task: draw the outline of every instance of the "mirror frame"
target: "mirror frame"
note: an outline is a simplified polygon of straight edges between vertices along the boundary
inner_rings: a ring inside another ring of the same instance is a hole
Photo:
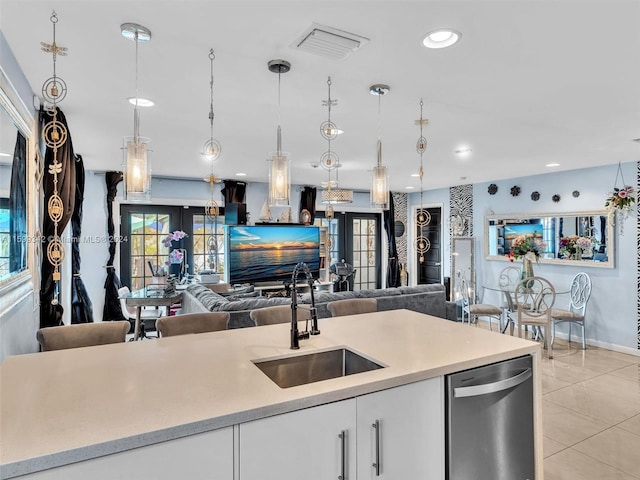
[[[486,260],[495,260],[509,262],[509,258],[505,255],[489,255],[489,221],[496,220],[527,219],[549,217],[565,217],[608,216],[607,210],[587,210],[589,211],[567,212],[537,213],[517,214],[496,214],[485,216],[484,227],[484,252]],[[584,260],[577,260],[554,258],[540,258],[538,263],[558,265],[564,265],[594,268],[615,268],[615,245],[616,241],[615,232],[615,227],[607,220],[607,231],[606,233],[608,241],[607,248],[607,261],[599,262]]]
[[[29,238],[34,238],[35,227],[40,207],[36,199],[37,188],[33,161],[36,150],[35,125],[35,120],[32,113],[22,100],[4,70],[0,66],[0,107],[26,139],[26,156],[27,162],[26,167],[27,181],[26,185],[27,205],[27,234]],[[32,241],[27,241],[27,268],[0,281],[0,299],[5,307],[0,311],[0,315],[9,310],[19,301],[32,291],[35,285],[34,272],[38,271],[37,266],[36,244]],[[33,303],[38,303],[35,298]]]
[[[468,266],[470,271],[468,276],[471,278],[466,278],[469,290],[474,293],[470,296],[474,300],[470,303],[475,303],[476,282],[475,265],[475,237],[453,236],[455,237],[451,237],[451,275],[450,298],[454,301],[460,300],[455,297],[458,287],[456,284],[458,264],[460,263]],[[465,243],[469,245],[469,249],[468,260],[463,262],[458,260],[459,256],[457,244]]]

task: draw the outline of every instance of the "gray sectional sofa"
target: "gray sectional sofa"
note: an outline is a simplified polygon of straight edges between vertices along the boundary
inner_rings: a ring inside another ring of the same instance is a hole
[[[410,287],[365,290],[345,292],[314,292],[315,302],[319,318],[331,317],[326,305],[331,301],[352,298],[377,298],[378,310],[407,309],[451,320],[456,320],[456,303],[446,301],[444,285],[439,284],[429,284]],[[228,328],[239,328],[256,326],[249,316],[251,310],[277,305],[290,305],[290,299],[282,297],[269,298],[257,296],[257,292],[248,292],[236,295],[223,296],[202,285],[195,284],[188,286],[183,293],[182,302],[182,313],[195,313],[211,311],[225,311],[231,313]],[[310,303],[310,294],[306,293],[300,296],[300,303]]]

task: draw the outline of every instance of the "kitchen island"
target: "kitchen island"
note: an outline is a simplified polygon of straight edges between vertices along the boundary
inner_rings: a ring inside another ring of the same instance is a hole
[[[542,479],[539,358],[540,348],[536,343],[467,326],[406,310],[398,310],[320,320],[321,334],[300,342],[300,351],[289,350],[289,324],[285,324],[59,351],[8,357],[0,367],[1,388],[0,407],[0,479],[35,473],[27,479],[87,478],[87,471],[93,471],[90,478],[101,478],[97,469],[111,469],[104,478],[137,478],[135,468],[148,473],[156,467],[164,476],[149,475],[145,478],[176,478],[164,463],[176,465],[182,478],[207,478],[198,468],[212,468],[208,478],[251,478],[249,461],[252,431],[258,443],[263,429],[270,428],[266,437],[276,444],[298,427],[310,441],[314,411],[318,413],[319,430],[328,419],[351,415],[334,409],[344,406],[356,411],[355,401],[372,394],[427,383],[432,403],[424,405],[434,423],[431,434],[442,440],[434,447],[437,457],[444,456],[444,375],[525,355],[533,355],[534,395],[534,429],[536,436],[536,478]],[[382,365],[382,369],[282,389],[254,365],[253,361],[332,349],[344,346]],[[335,434],[337,445],[328,447],[328,455],[340,455],[343,464],[354,464],[359,455],[345,438],[356,439],[355,431],[345,428]],[[278,424],[259,423],[290,418],[297,420],[278,431]],[[408,401],[419,397],[412,393]],[[300,419],[292,416],[310,414]]]

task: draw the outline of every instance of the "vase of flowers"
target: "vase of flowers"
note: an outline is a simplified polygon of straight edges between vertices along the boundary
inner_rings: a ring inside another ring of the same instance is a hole
[[[584,253],[592,250],[593,246],[593,241],[590,237],[574,235],[569,235],[569,236],[561,238],[559,245],[559,250],[558,252],[561,257],[566,259],[581,260]]]
[[[532,234],[531,234],[517,236],[512,242],[509,257],[512,262],[516,259],[522,258],[522,262],[521,279],[525,279],[534,276],[533,267],[533,262],[538,262],[541,255],[546,247],[546,243]]]
[[[611,225],[615,225],[616,215],[618,218],[618,222],[620,234],[623,234],[623,224],[627,217],[631,215],[634,205],[636,201],[635,194],[633,187],[629,185],[625,185],[620,188],[615,187],[605,202],[605,207],[608,211],[608,218]]]

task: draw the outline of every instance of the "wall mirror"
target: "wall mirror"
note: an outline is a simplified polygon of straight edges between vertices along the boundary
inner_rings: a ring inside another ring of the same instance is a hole
[[[540,263],[564,264],[585,267],[614,268],[615,228],[609,224],[606,210],[542,214],[510,214],[494,215],[485,217],[485,258],[492,260],[509,260],[508,256],[513,242],[519,236],[532,236],[545,245],[540,257]]]
[[[28,174],[28,160],[33,139],[32,134],[33,119],[24,106],[18,99],[18,95],[12,90],[3,73],[0,71],[3,82],[0,88],[0,249],[0,287],[4,287],[22,278],[28,278],[29,226],[29,208],[28,187],[31,183]]]
[[[475,292],[475,270],[474,247],[474,237],[452,237],[451,284],[451,298],[455,301],[460,298],[459,290],[462,286],[456,283],[460,277],[464,279],[470,292]],[[457,275],[460,271],[460,276]]]

